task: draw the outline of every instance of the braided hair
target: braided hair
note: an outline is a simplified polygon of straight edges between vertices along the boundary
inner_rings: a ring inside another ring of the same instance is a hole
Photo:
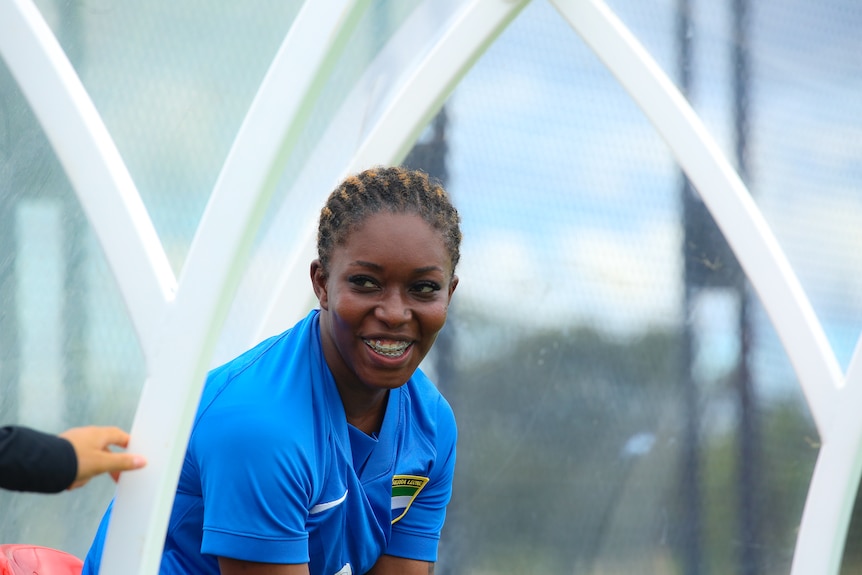
[[[376,167],[348,177],[331,193],[320,213],[317,244],[318,256],[322,269],[327,273],[332,250],[337,246],[344,245],[350,233],[358,227],[370,216],[381,212],[417,215],[442,234],[445,245],[450,257],[453,274],[460,258],[460,244],[462,237],[460,226],[460,216],[440,183],[421,171],[398,167]]]

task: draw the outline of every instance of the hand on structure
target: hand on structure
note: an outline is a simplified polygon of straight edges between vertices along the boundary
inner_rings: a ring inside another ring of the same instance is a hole
[[[74,482],[68,489],[73,489],[84,485],[93,477],[102,473],[109,473],[114,481],[118,480],[120,472],[142,468],[147,463],[142,455],[110,451],[110,446],[126,447],[130,436],[124,431],[116,427],[88,426],[70,429],[58,435],[70,442],[73,446],[78,462],[77,476]]]

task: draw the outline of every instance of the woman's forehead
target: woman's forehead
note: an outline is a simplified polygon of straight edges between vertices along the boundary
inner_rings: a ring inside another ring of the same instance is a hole
[[[371,213],[353,224],[344,236],[343,243],[346,244],[355,239],[370,236],[403,234],[403,238],[408,239],[405,230],[415,229],[419,233],[442,236],[443,232],[437,229],[420,215],[412,212],[403,212],[382,211]]]
[[[436,265],[448,269],[450,262],[450,255],[447,250],[442,232],[416,214],[399,214],[388,212],[382,212],[369,216],[347,233],[343,241],[336,248],[336,252],[348,259],[357,259],[363,261],[373,261],[377,259],[396,259],[425,260],[424,266]]]

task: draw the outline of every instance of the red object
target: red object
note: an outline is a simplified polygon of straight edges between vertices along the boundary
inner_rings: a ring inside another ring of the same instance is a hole
[[[46,547],[22,544],[0,544],[0,575],[80,575],[82,571],[83,561],[75,556],[59,550]]]

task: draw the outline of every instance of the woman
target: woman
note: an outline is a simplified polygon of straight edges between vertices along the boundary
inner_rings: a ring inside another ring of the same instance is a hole
[[[444,190],[422,172],[380,167],[347,178],[329,197],[319,217],[318,259],[311,263],[310,276],[320,306],[291,329],[268,340],[209,374],[193,428],[171,516],[160,573],[304,575],[406,575],[431,573],[450,495],[455,461],[455,420],[449,405],[418,367],[444,324],[457,279],[454,273],[460,254],[460,218]],[[95,573],[107,524],[104,518],[83,573]]]

